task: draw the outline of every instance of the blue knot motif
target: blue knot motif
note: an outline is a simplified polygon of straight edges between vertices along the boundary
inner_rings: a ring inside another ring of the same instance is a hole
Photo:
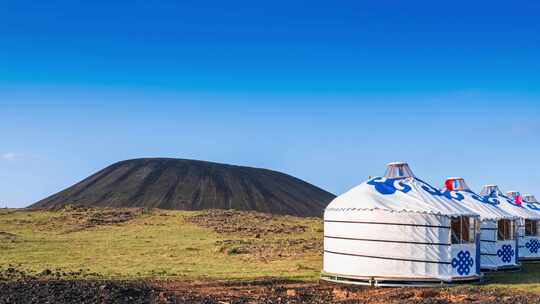
[[[389,195],[393,194],[397,191],[400,191],[404,193],[407,193],[412,190],[412,188],[399,179],[394,179],[382,177],[376,177],[367,182],[368,185],[372,185],[378,192],[384,195]]]
[[[451,264],[453,268],[457,268],[457,271],[459,275],[468,275],[470,272],[471,268],[474,264],[474,261],[469,251],[460,251],[457,256],[456,258],[453,258]]]
[[[526,243],[526,248],[529,249],[530,253],[538,253],[538,251],[540,248],[540,243],[537,239],[533,239]]]
[[[511,245],[503,245],[502,248],[497,251],[497,256],[501,258],[504,263],[510,263],[515,253]]]

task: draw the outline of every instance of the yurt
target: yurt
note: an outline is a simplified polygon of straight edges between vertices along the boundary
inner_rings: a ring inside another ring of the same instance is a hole
[[[464,206],[451,202],[451,196],[415,177],[406,163],[390,163],[385,176],[372,178],[338,197],[329,204],[324,213],[324,254],[321,278],[328,281],[353,284],[377,286],[430,286],[448,283],[476,281],[480,279],[479,216]]]
[[[525,247],[521,247],[526,251],[534,255],[530,257],[525,257],[524,260],[540,260],[540,233],[539,229],[540,221],[536,220],[525,220],[525,237],[530,239],[525,243]],[[507,196],[513,201],[514,205],[522,206],[528,210],[532,210],[528,207],[531,204],[524,204],[524,198],[519,191],[507,191]],[[538,214],[537,212],[532,212]]]
[[[523,197],[523,202],[526,207],[532,210],[540,212],[540,204],[534,195],[530,194],[524,194]]]
[[[517,270],[521,267],[518,261],[518,241],[517,237],[518,217],[509,213],[498,207],[494,200],[481,196],[471,190],[463,178],[459,177],[455,177],[446,179],[444,187],[446,191],[450,191],[456,203],[463,205],[480,215],[480,265],[482,270],[487,271],[502,271]]]
[[[518,222],[518,247],[519,251],[518,255],[520,260],[540,260],[540,238],[539,233],[540,213],[526,208],[522,202],[521,196],[516,191],[516,198],[511,198],[503,194],[497,185],[486,185],[480,194],[487,199],[491,199],[500,208],[507,212],[519,217]]]

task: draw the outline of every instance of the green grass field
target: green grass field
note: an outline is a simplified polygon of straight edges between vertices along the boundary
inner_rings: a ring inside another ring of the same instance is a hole
[[[82,229],[76,229],[79,223],[71,221],[69,212],[57,212],[14,210],[1,210],[0,215],[0,232],[4,232],[4,239],[0,244],[0,266],[5,268],[13,264],[19,269],[36,272],[59,268],[63,271],[77,271],[81,269],[93,273],[98,273],[106,277],[138,278],[143,277],[182,277],[192,279],[206,278],[227,279],[247,279],[263,277],[278,277],[300,279],[316,279],[321,265],[320,254],[312,252],[303,255],[280,258],[272,257],[259,258],[253,254],[241,252],[241,245],[247,241],[269,242],[279,245],[280,239],[293,238],[299,239],[312,238],[322,226],[317,220],[288,217],[276,217],[275,222],[287,221],[287,225],[300,224],[308,227],[306,232],[293,235],[272,234],[262,237],[246,236],[218,233],[211,229],[184,222],[186,217],[197,215],[197,212],[172,211],[154,211],[150,214],[142,214],[127,222],[114,225],[103,225]],[[222,244],[227,240],[233,245]],[[11,237],[6,238],[5,233],[9,233]]]
[[[169,211],[136,212],[129,220],[114,222],[115,216],[95,210],[68,210],[56,212],[4,209],[0,213],[0,267],[4,269],[11,267],[37,274],[47,269],[60,269],[67,272],[82,270],[87,273],[96,273],[106,278],[136,279],[140,278],[220,279],[240,279],[273,278],[317,280],[322,264],[322,223],[320,219],[285,216],[260,217],[252,213],[237,213],[227,216],[223,215],[204,217],[205,212]],[[525,264],[523,272],[490,275],[484,288],[514,288],[540,293],[540,264]],[[202,224],[192,220],[202,215]],[[110,217],[114,221],[108,222],[101,219]],[[214,218],[221,219],[215,222],[205,221]]]
[[[521,272],[493,274],[487,276],[487,284],[482,286],[489,288],[507,288],[523,290],[536,293],[540,293],[540,264],[529,263],[525,263]]]

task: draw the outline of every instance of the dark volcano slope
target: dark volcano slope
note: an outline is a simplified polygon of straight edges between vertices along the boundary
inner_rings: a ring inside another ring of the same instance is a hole
[[[66,205],[93,207],[141,207],[185,210],[224,209],[251,210],[270,213],[303,216],[321,216],[326,205],[336,196],[297,178],[285,174],[270,170],[183,159],[149,158],[129,160],[116,163],[102,170],[80,182],[31,206],[31,208],[59,209]]]

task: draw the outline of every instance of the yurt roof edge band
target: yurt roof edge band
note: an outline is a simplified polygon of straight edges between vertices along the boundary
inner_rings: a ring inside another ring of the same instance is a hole
[[[326,219],[325,218],[324,223],[338,223],[355,224],[372,225],[395,226],[418,227],[428,228],[447,229],[451,229],[451,226],[443,226],[445,225],[426,223],[428,224],[408,223],[393,222],[371,221],[348,220],[338,220]]]
[[[331,208],[326,208],[326,211],[338,212],[347,211],[385,211],[395,213],[411,213],[424,214],[440,216],[449,217],[449,218],[465,216],[472,217],[479,217],[479,215],[475,213],[448,213],[428,211],[423,211],[407,209],[397,210],[393,209],[379,208],[333,208],[329,207]]]

